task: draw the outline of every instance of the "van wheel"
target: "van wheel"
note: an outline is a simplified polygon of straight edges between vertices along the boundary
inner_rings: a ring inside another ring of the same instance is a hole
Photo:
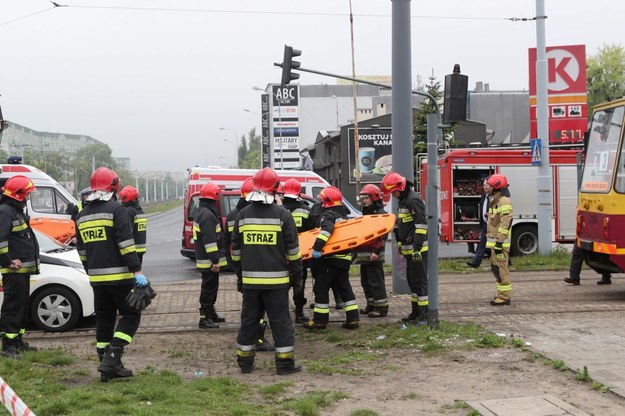
[[[48,286],[37,292],[31,300],[31,317],[37,327],[45,331],[60,332],[73,328],[75,326],[82,314],[80,301],[74,292],[64,287],[58,286]]]
[[[537,227],[534,225],[520,225],[512,229],[512,236],[511,249],[513,256],[525,256],[537,252],[538,248],[538,242]]]

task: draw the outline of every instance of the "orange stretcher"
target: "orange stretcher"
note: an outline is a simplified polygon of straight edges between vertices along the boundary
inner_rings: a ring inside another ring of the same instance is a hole
[[[395,227],[395,214],[381,214],[379,215],[368,215],[347,220],[336,224],[333,232],[329,239],[323,247],[322,252],[325,255],[353,249],[358,247],[387,234]],[[312,252],[314,243],[321,228],[299,233],[299,244],[303,260],[308,260],[312,258]]]
[[[51,218],[45,218],[39,217],[37,218],[31,218],[29,223],[31,227],[62,243],[67,243],[75,234],[75,224],[71,219]]]

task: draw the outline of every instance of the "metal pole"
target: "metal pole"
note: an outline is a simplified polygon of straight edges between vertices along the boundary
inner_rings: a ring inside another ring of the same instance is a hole
[[[412,131],[413,119],[412,115],[411,72],[411,41],[410,0],[392,0],[392,103],[393,107],[392,116],[392,170],[413,181],[414,174],[413,165],[413,148]],[[409,293],[404,267],[393,267],[393,292]],[[393,264],[398,265],[398,260],[404,261],[403,257],[399,256],[396,250],[392,250]],[[392,211],[396,212],[398,207],[394,206]]]
[[[428,220],[428,251],[427,264],[429,309],[428,314],[428,324],[431,329],[439,329],[439,320],[438,313],[439,309],[438,294],[438,214],[439,210],[438,201],[439,182],[438,159],[438,140],[439,114],[427,114],[427,150],[428,172],[428,179],[426,191],[426,212]]]
[[[356,190],[356,196],[360,191],[360,180],[361,176],[359,152],[358,114],[357,109],[357,85],[355,81],[352,81],[352,95],[353,101],[354,123],[354,160],[355,162],[353,172],[355,178]],[[353,31],[353,22],[352,5],[351,0],[349,1],[350,15],[351,50],[352,66],[352,77],[356,78],[355,67],[354,38]]]
[[[551,170],[549,153],[548,96],[547,80],[548,76],[545,37],[545,13],[544,0],[536,0],[536,23],[537,45],[536,80],[538,137],[541,138],[541,155],[542,163],[538,166],[537,185],[538,193],[537,197],[538,235],[538,248],[541,255],[549,255],[552,251],[552,228],[553,206],[553,183],[551,177]],[[511,184],[516,187],[522,184]],[[514,192],[512,196],[514,202]]]

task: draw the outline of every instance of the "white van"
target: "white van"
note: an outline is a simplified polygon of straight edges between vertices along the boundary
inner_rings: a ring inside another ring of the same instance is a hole
[[[60,241],[65,241],[74,236],[75,232],[75,227],[68,210],[69,204],[77,204],[76,199],[54,179],[36,167],[22,164],[0,164],[0,188],[11,176],[22,175],[32,180],[36,188],[30,195],[27,205],[27,209],[31,219],[30,225],[44,233]]]
[[[259,170],[255,169],[227,169],[219,167],[210,167],[195,167],[188,169],[187,184],[187,197],[198,191],[202,185],[208,182],[212,182],[226,189],[232,189],[237,190],[241,188],[243,181],[248,178],[253,176]],[[311,171],[301,170],[275,170],[280,180],[284,182],[290,178],[294,178],[300,182],[302,186],[302,193],[310,196],[316,199],[321,190],[330,185],[327,181],[317,174]],[[349,209],[353,216],[361,215],[360,211],[345,199],[343,199],[344,205]]]

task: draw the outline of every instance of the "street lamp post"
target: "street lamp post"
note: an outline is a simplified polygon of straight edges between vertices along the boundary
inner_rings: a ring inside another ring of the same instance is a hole
[[[281,113],[281,101],[273,91],[267,91],[264,89],[254,86],[253,85],[253,90],[258,91],[265,93],[270,93],[274,97],[275,97],[278,104],[279,133],[280,147],[280,169],[283,170],[284,168],[283,161],[284,163],[283,150],[282,128]],[[273,126],[273,113],[272,115],[272,128]],[[273,130],[272,132],[272,138],[273,136]]]
[[[234,143],[235,147],[235,160],[236,166],[234,167],[238,167],[239,166],[238,149],[238,133],[236,129],[234,129],[221,127],[218,129],[222,130],[226,130],[233,131],[235,134],[235,139]],[[224,141],[229,142],[228,140],[224,139]]]

